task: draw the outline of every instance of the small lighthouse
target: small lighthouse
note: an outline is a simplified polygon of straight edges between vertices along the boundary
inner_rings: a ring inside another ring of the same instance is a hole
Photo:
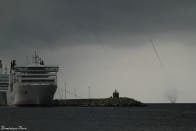
[[[119,93],[115,88],[115,91],[113,93],[113,98],[119,98]]]

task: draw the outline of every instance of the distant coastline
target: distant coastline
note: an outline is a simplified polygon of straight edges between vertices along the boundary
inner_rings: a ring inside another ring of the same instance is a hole
[[[141,106],[145,106],[147,105],[143,103],[134,99],[126,97],[121,97],[117,98],[112,97],[108,98],[100,98],[84,99],[74,99],[58,100],[54,100],[54,101],[53,105],[56,106],[73,106],[90,107],[127,107],[138,106],[136,107]]]

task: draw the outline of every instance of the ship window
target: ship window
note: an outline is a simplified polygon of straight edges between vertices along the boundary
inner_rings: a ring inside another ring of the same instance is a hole
[[[43,67],[28,67],[27,70],[45,70],[45,68]]]
[[[39,79],[41,80],[22,80],[22,82],[54,82],[54,80],[43,80]]]
[[[28,78],[31,77],[29,78],[34,77],[43,78],[47,78],[49,76],[39,75],[28,75],[26,76],[22,76],[22,78]]]

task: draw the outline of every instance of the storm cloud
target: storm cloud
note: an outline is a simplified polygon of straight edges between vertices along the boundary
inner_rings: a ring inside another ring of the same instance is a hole
[[[50,0],[46,1],[23,1],[25,0],[12,1],[2,0],[0,3],[0,37],[1,49],[6,48],[18,48],[18,46],[40,48],[56,47],[56,48],[69,45],[92,44],[102,44],[104,43],[117,45],[122,44],[123,45],[141,44],[142,41],[138,42],[138,39],[150,39],[152,35],[161,33],[190,32],[195,32],[196,14],[195,15],[196,10],[195,6],[196,2],[193,0],[183,1],[175,0],[171,1],[153,0],[146,1],[140,0],[121,0],[123,1],[115,0],[86,0],[80,1],[76,0],[54,1]],[[119,39],[131,38],[132,42],[121,43],[119,42],[114,42]]]

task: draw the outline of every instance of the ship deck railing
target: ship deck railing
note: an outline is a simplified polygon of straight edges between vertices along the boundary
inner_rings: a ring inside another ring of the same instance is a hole
[[[8,87],[0,87],[0,92],[3,92],[8,91]]]
[[[36,78],[34,77],[30,78],[32,77],[24,78],[25,77],[18,79],[20,80],[54,80],[56,78],[52,77],[54,78],[50,78],[48,77],[49,78],[44,78],[40,77],[42,78]]]
[[[27,74],[23,73],[17,73],[17,76],[25,76],[23,77],[27,76],[25,77],[36,76],[56,76],[58,74],[54,73],[50,73],[44,74],[36,73],[38,74],[32,73],[25,73]]]

